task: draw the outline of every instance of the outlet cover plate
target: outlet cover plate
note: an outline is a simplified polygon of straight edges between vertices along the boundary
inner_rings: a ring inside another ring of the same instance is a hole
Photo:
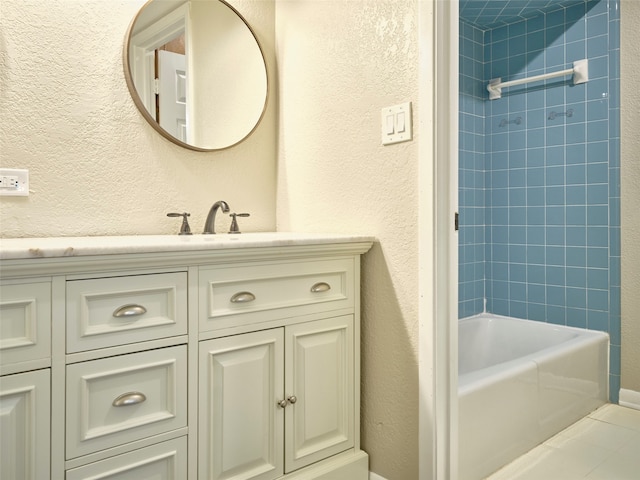
[[[0,196],[29,196],[29,171],[25,169],[18,169],[0,168]]]

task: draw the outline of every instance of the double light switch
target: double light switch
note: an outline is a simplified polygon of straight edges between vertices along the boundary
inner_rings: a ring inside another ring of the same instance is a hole
[[[412,138],[412,125],[411,102],[401,104],[381,109],[382,139],[382,144],[385,145],[411,140]]]

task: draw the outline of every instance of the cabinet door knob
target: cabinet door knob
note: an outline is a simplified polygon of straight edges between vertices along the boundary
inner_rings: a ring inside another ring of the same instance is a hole
[[[116,309],[113,313],[113,317],[120,318],[124,318],[138,316],[145,314],[148,310],[143,306],[135,304],[128,304],[120,307]]]
[[[317,293],[329,291],[331,287],[328,283],[324,282],[318,282],[311,287],[311,292],[313,293]]]
[[[280,400],[282,401],[278,401],[277,404],[279,407],[284,408],[287,406],[287,400]]]
[[[146,401],[146,397],[143,393],[139,392],[128,392],[118,396],[117,398],[113,400],[112,405],[115,407],[123,407],[135,405],[140,404]]]
[[[255,295],[250,292],[244,291],[243,292],[239,292],[233,295],[230,300],[231,303],[248,303],[253,301],[256,299]]]
[[[287,398],[289,399],[287,399],[290,404],[295,404],[297,401],[297,397],[294,395],[291,396]]]

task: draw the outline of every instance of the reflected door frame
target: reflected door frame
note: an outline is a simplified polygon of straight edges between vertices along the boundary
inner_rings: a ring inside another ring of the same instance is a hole
[[[186,95],[187,99],[192,97],[192,87],[190,71],[190,44],[189,37],[190,25],[189,4],[184,4],[179,7],[147,27],[132,37],[130,54],[131,76],[141,99],[148,113],[155,119],[157,85],[156,81],[155,50],[184,33],[185,39],[185,69],[187,81],[186,88]],[[187,108],[187,126],[191,124],[190,112]]]

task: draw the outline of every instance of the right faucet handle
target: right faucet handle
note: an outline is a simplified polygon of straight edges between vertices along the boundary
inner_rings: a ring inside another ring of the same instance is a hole
[[[248,217],[251,215],[248,213],[231,213],[230,215],[232,218],[232,222],[230,227],[229,234],[237,234],[241,233],[237,222],[236,217]]]

